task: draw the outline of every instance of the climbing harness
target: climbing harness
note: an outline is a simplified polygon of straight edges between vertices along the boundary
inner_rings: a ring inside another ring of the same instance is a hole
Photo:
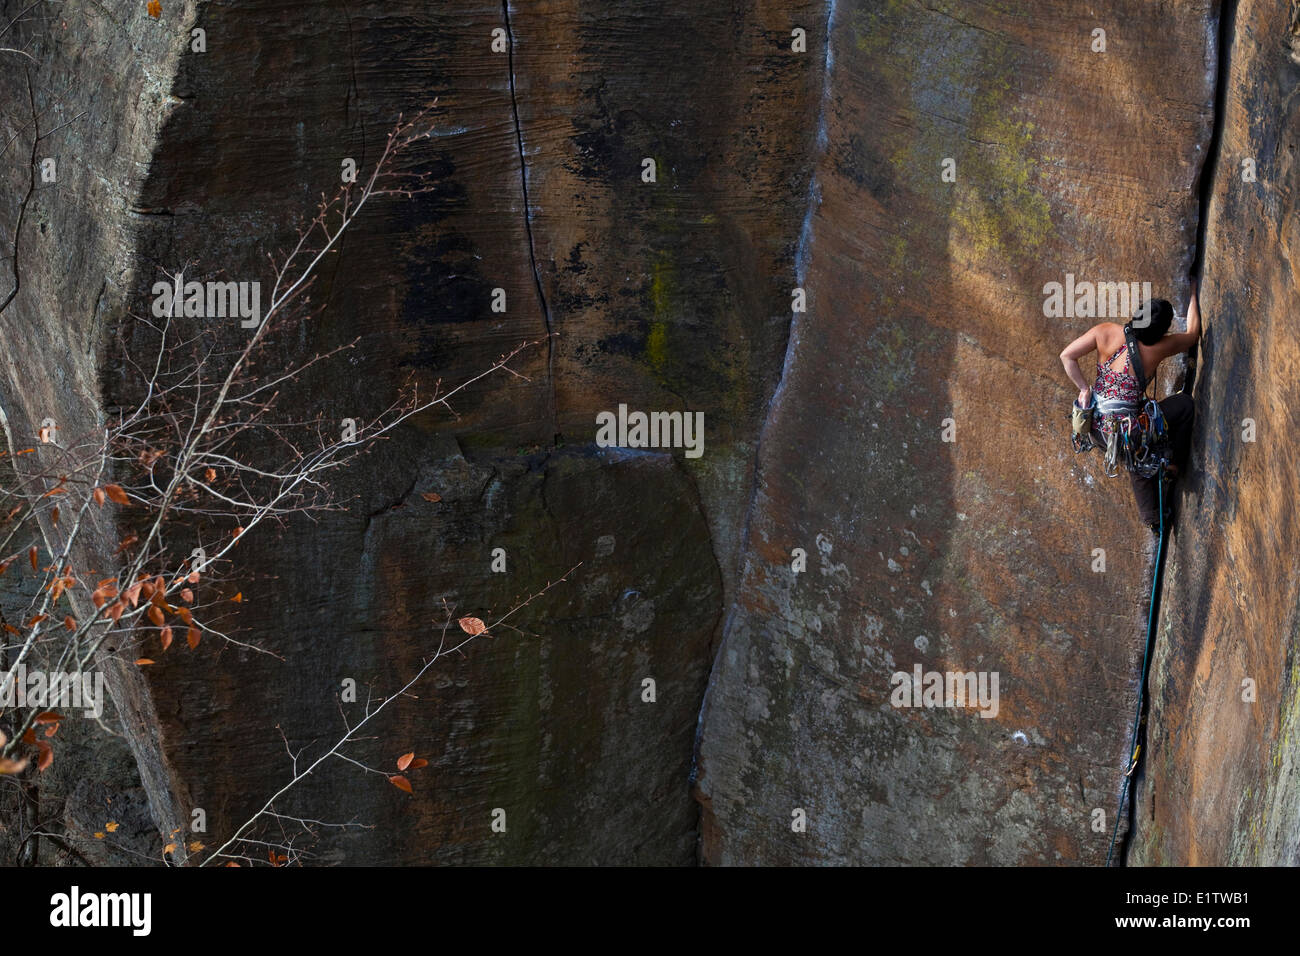
[[[1155,634],[1156,612],[1165,540],[1164,489],[1165,472],[1163,460],[1159,467],[1158,494],[1160,517],[1159,537],[1150,598],[1147,632],[1137,704],[1129,750],[1130,754],[1129,764],[1124,774],[1112,837],[1106,860],[1107,867],[1111,864],[1121,816],[1124,811],[1132,777],[1137,768],[1141,749],[1139,738],[1144,723],[1143,708],[1148,675]]]
[[[1170,438],[1167,423],[1158,401],[1145,397],[1147,382],[1136,337],[1130,323],[1124,326],[1125,342],[1130,370],[1137,385],[1137,398],[1104,396],[1099,401],[1094,393],[1090,407],[1082,408],[1076,399],[1072,408],[1072,445],[1076,455],[1097,448],[1104,449],[1104,466],[1108,477],[1118,477],[1120,465],[1143,478],[1153,478],[1168,462]]]

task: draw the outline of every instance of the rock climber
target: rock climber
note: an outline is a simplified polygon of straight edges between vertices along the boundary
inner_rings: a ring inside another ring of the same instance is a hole
[[[1155,381],[1160,361],[1188,350],[1199,341],[1201,330],[1196,281],[1193,277],[1185,331],[1166,334],[1174,318],[1172,306],[1166,299],[1147,300],[1129,324],[1099,323],[1070,343],[1059,355],[1067,376],[1080,389],[1072,414],[1074,447],[1079,453],[1094,447],[1104,448],[1107,468],[1114,475],[1121,462],[1129,470],[1133,491],[1143,522],[1158,533],[1161,527],[1158,483],[1161,473],[1171,482],[1186,464],[1194,415],[1193,399],[1185,391],[1173,394],[1158,402],[1144,398],[1148,384]],[[1099,353],[1098,371],[1095,385],[1090,388],[1079,365],[1079,359],[1095,350]]]

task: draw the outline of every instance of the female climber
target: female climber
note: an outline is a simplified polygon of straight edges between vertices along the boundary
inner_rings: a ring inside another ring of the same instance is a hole
[[[1069,344],[1059,355],[1067,376],[1080,390],[1074,407],[1073,424],[1076,450],[1085,451],[1092,447],[1105,447],[1107,465],[1113,469],[1120,460],[1129,468],[1133,491],[1143,521],[1155,532],[1161,525],[1157,483],[1161,469],[1172,480],[1184,465],[1189,449],[1195,405],[1187,392],[1174,393],[1158,403],[1144,401],[1145,386],[1154,380],[1161,360],[1188,350],[1198,342],[1201,332],[1196,282],[1193,278],[1185,332],[1166,334],[1173,320],[1173,308],[1167,300],[1148,301],[1129,324],[1099,323]],[[1097,380],[1089,389],[1078,359],[1096,350],[1099,356]],[[1134,347],[1139,355],[1136,371],[1130,353]]]

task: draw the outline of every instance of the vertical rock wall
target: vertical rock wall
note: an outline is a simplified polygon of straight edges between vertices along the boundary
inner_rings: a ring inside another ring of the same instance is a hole
[[[1300,754],[1296,743],[1300,711],[1300,590],[1295,557],[1300,547],[1294,507],[1300,495],[1294,452],[1299,359],[1294,332],[1300,246],[1296,199],[1300,183],[1300,100],[1300,7],[1244,0],[1229,27],[1230,52],[1221,149],[1209,212],[1204,303],[1207,325],[1198,377],[1194,465],[1180,497],[1152,674],[1147,760],[1136,803],[1136,831],[1129,862],[1146,865],[1295,865],[1300,863]]]
[[[815,202],[804,234],[799,279],[810,295],[808,313],[796,317],[783,377],[762,435],[757,487],[745,540],[743,577],[706,696],[698,758],[705,861],[715,863],[1042,864],[1102,862],[1111,832],[1091,826],[1098,807],[1112,820],[1141,643],[1149,555],[1126,481],[1102,479],[1099,459],[1075,459],[1066,443],[1070,392],[1056,356],[1064,344],[1098,320],[1045,318],[1043,284],[1067,279],[1152,282],[1155,294],[1181,300],[1197,222],[1195,186],[1209,136],[1213,95],[1210,5],[1109,4],[1093,13],[1070,3],[882,4],[839,1],[832,8]],[[891,707],[892,673],[996,671],[1001,706],[987,719],[973,709]],[[796,547],[808,553],[806,572],[791,571]],[[955,183],[940,177],[945,159],[955,160]],[[1093,51],[1094,29],[1106,31],[1106,51]],[[1092,573],[1098,547],[1106,552],[1105,573]],[[791,827],[798,810],[807,816],[806,834]]]

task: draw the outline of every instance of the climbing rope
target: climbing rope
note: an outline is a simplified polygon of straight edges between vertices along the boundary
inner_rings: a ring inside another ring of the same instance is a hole
[[[1141,747],[1138,740],[1142,724],[1142,713],[1152,648],[1154,643],[1156,601],[1159,584],[1165,534],[1164,509],[1163,500],[1165,463],[1162,459],[1157,482],[1159,509],[1159,541],[1153,575],[1149,609],[1147,633],[1137,705],[1129,751],[1131,755],[1129,766],[1125,772],[1114,826],[1105,865],[1110,866],[1114,850],[1120,819],[1124,812],[1125,800],[1128,795],[1132,776],[1136,770]]]

